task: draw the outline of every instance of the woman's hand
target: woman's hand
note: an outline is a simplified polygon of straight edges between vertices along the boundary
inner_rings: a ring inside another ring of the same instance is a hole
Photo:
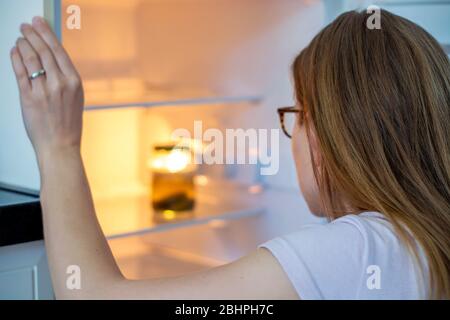
[[[23,119],[29,137],[35,150],[38,160],[48,155],[50,157],[56,152],[68,150],[79,152],[80,146],[82,126],[82,115],[84,100],[81,80],[74,66],[66,52],[59,42],[49,26],[43,18],[35,17],[31,25],[27,24],[21,25],[21,31],[24,37],[18,39],[15,46],[11,51],[11,59],[19,88]],[[41,69],[45,70],[45,74],[31,80],[30,76]]]

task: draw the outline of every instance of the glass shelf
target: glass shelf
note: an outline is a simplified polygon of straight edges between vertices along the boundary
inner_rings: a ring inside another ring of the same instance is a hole
[[[120,238],[184,227],[208,223],[214,221],[239,219],[252,216],[256,216],[264,212],[264,208],[261,204],[261,197],[263,193],[261,186],[246,186],[227,181],[216,183],[211,182],[202,186],[196,186],[196,205],[194,210],[186,212],[178,218],[159,223],[155,218],[155,213],[152,208],[150,198],[148,194],[139,193],[100,199],[94,199],[98,219],[103,230],[108,239]]]
[[[245,103],[256,104],[262,100],[262,97],[258,96],[226,96],[220,97],[177,98],[155,99],[151,97],[147,99],[143,98],[139,99],[135,99],[125,102],[115,102],[111,100],[107,103],[87,103],[85,107],[85,111],[104,110],[112,109],[133,108],[139,107],[144,108],[170,106],[179,106],[184,105],[188,106],[199,105],[234,104]]]
[[[235,95],[223,96],[208,92],[202,92],[190,89],[150,88],[139,80],[134,79],[128,80],[113,79],[109,81],[88,81],[84,82],[85,96],[85,110],[102,110],[124,108],[134,108],[138,107],[143,108],[167,106],[194,105],[233,104],[246,103],[254,104],[262,101],[262,96],[258,95]]]

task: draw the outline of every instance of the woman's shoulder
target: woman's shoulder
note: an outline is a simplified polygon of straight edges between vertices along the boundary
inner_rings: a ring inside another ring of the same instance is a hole
[[[337,233],[346,232],[356,233],[362,238],[360,239],[368,242],[369,238],[376,239],[380,237],[384,239],[383,244],[385,244],[387,239],[396,242],[400,240],[391,222],[382,213],[374,211],[367,211],[359,214],[348,214],[337,219],[325,225],[329,229]]]
[[[354,263],[356,268],[361,266],[355,264],[363,263],[370,265],[379,263],[380,261],[395,260],[399,261],[402,259],[406,261],[410,255],[406,245],[391,222],[380,212],[371,211],[358,214],[348,214],[325,224],[311,225],[304,226],[297,231],[280,237],[295,249],[305,251],[304,244],[309,242],[311,250],[315,250],[313,254],[320,254],[326,252],[331,255],[337,254],[339,257],[347,257],[349,260],[336,259],[335,261],[349,261]]]
[[[323,245],[330,247],[336,247],[340,251],[351,250],[352,253],[356,250],[370,249],[371,246],[378,245],[385,246],[389,244],[386,242],[398,242],[399,239],[392,225],[386,217],[381,213],[371,211],[358,214],[348,214],[325,224],[313,224],[300,227],[297,231],[279,237],[293,244],[297,242],[315,242],[314,246]],[[375,242],[380,239],[384,240],[380,243]]]
[[[418,298],[416,272],[411,256],[389,221],[380,212],[365,212],[358,215],[349,214],[326,224],[310,225],[301,228],[297,231],[271,240],[260,246],[270,250],[284,268],[297,290],[299,295],[304,299],[343,299]]]

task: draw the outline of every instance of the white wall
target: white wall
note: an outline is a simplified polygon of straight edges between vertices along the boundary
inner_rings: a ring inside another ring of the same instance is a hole
[[[386,2],[381,1],[380,4],[383,8],[408,19],[418,24],[430,33],[441,43],[450,44],[450,0],[430,1],[411,1],[405,4],[406,1],[397,0],[395,1]]]
[[[379,6],[393,13],[406,18],[420,25],[433,35],[439,42],[449,44],[450,42],[450,0],[322,0],[327,6],[327,21],[330,21],[341,13],[348,10],[363,10],[372,4]]]

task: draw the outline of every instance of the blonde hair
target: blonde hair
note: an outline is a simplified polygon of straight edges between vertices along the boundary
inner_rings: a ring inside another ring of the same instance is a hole
[[[314,173],[318,183],[324,213],[331,219],[347,214],[341,199],[346,198],[357,210],[382,212],[392,223],[417,260],[420,261],[415,239],[423,249],[427,262],[430,298],[450,298],[450,292],[450,63],[448,57],[435,39],[422,28],[410,21],[381,9],[381,29],[370,30],[366,26],[368,15],[364,12],[346,12],[321,31],[297,57],[292,66],[297,99],[308,115],[306,123],[308,133],[313,126],[318,140],[320,153],[323,160],[320,170],[314,165]]]

